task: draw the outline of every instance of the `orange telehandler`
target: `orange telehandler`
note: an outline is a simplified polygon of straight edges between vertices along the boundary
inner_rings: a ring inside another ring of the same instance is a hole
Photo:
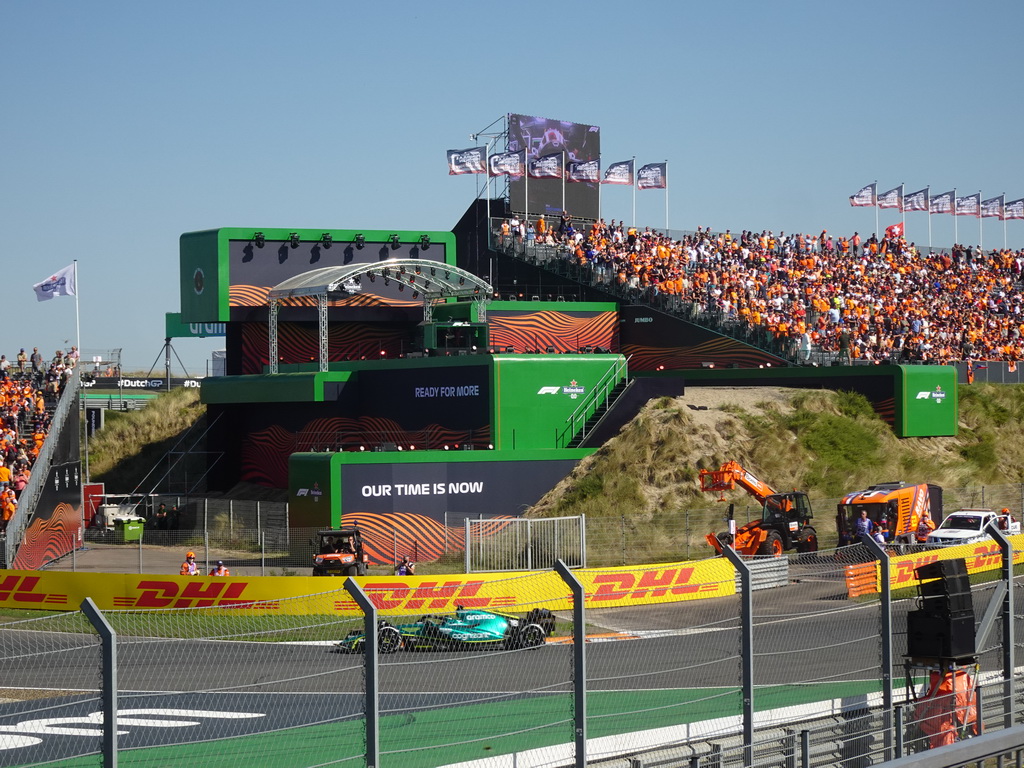
[[[711,533],[706,536],[707,541],[721,555],[724,546],[732,546],[740,555],[780,557],[786,550],[796,549],[800,553],[815,552],[818,548],[818,538],[815,530],[810,524],[813,514],[807,494],[798,490],[780,494],[734,461],[724,463],[718,470],[701,470],[699,474],[702,492],[722,492],[742,488],[762,504],[762,515],[760,519],[749,522],[733,532]],[[730,505],[730,530],[734,527]]]

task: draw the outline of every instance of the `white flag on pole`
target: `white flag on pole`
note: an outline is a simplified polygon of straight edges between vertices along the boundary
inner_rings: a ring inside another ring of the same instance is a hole
[[[71,296],[76,295],[76,286],[75,265],[73,264],[60,270],[45,280],[33,286],[38,301],[46,301],[58,296]]]

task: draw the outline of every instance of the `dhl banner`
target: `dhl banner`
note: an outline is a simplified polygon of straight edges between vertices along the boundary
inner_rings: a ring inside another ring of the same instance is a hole
[[[990,538],[983,541],[940,549],[931,549],[907,555],[894,556],[890,558],[890,581],[892,590],[910,587],[919,583],[914,571],[920,567],[941,560],[964,558],[968,574],[997,569],[1001,566],[1001,552],[996,542]],[[881,570],[876,560],[862,565],[847,567],[847,586],[851,594],[878,593],[881,587]],[[1013,549],[1013,561],[1015,565],[1024,563],[1024,534],[1008,537]],[[867,578],[866,584],[862,576]]]
[[[299,576],[233,577],[224,578],[129,574],[79,573],[0,570],[0,608],[76,611],[87,596],[102,610],[176,609],[185,608],[232,608],[250,615],[263,614],[294,615],[316,613],[352,616],[360,612],[343,586],[343,579]],[[355,578],[383,614],[398,615],[452,611],[457,607],[513,611],[538,606],[556,610],[570,609],[571,600],[567,586],[554,571],[441,576],[385,577],[368,576]],[[736,593],[732,566],[723,557],[702,561],[603,569],[583,569],[574,572],[586,587],[588,608],[608,608],[719,597]]]

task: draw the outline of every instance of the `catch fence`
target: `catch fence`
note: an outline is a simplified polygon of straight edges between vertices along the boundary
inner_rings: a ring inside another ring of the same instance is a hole
[[[932,669],[919,658],[908,665],[907,613],[918,601],[895,598],[884,581],[882,595],[849,598],[848,570],[886,561],[880,550],[861,545],[781,558],[766,571],[722,559],[624,569],[594,568],[488,577],[488,597],[468,596],[458,580],[362,589],[356,581],[325,580],[325,593],[287,600],[159,611],[105,611],[91,624],[79,613],[0,624],[0,654],[5,672],[0,708],[0,753],[9,765],[95,765],[115,747],[120,766],[163,764],[306,766],[568,766],[573,765],[819,768],[867,766],[930,750],[934,765],[943,765],[941,741],[957,742],[977,732],[1019,728],[1024,716],[1024,684],[1013,662],[1024,612],[1020,579],[1005,562],[994,580],[974,584],[978,650],[968,669],[977,694],[974,719],[950,697],[920,701]],[[104,687],[116,684],[116,714]]]

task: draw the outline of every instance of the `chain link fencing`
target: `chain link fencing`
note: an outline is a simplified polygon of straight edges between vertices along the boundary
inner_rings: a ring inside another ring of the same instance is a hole
[[[860,767],[968,740],[972,735],[1020,726],[1024,719],[1024,684],[1012,661],[1024,637],[1024,593],[1019,572],[1008,583],[999,577],[999,556],[977,555],[997,568],[971,577],[978,654],[959,660],[909,658],[908,612],[918,607],[917,581],[893,591],[854,593],[853,573],[882,568],[885,556],[862,545],[730,564],[726,557],[629,568],[591,568],[489,576],[482,592],[463,577],[326,581],[324,593],[289,599],[185,609],[105,611],[103,617],[115,636],[119,764],[275,765],[283,768],[334,765],[489,767],[498,758],[518,767],[551,765],[664,766]],[[101,765],[104,681],[112,680],[101,649],[110,640],[79,613],[0,624],[0,657],[5,674],[0,703],[0,760],[20,765]],[[950,670],[961,676],[962,686],[945,695],[935,684]]]

